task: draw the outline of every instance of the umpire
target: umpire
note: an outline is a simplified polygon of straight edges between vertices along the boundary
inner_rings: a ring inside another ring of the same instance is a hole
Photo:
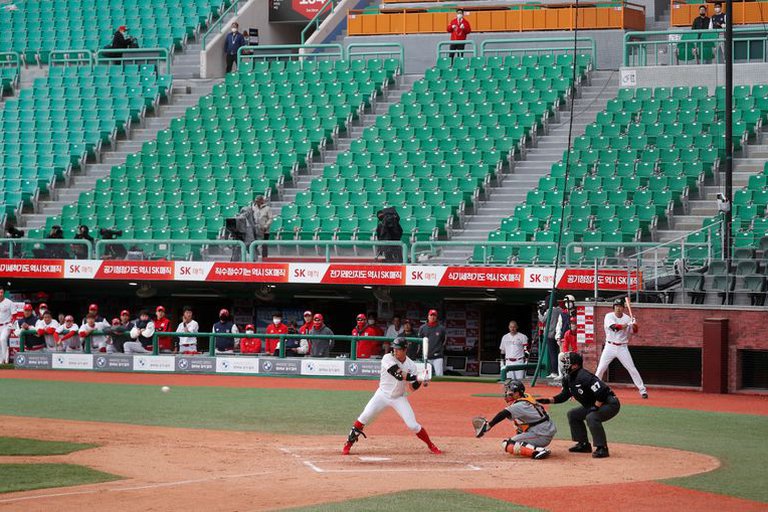
[[[611,389],[593,374],[583,368],[583,358],[578,352],[567,353],[563,369],[567,372],[562,381],[562,391],[552,399],[547,398],[537,399],[539,403],[545,404],[566,402],[571,396],[582,405],[568,411],[568,418],[572,439],[577,443],[568,451],[579,453],[592,453],[593,458],[604,458],[609,456],[606,436],[603,426],[603,422],[610,420],[620,412],[620,402]],[[595,447],[594,453],[588,439],[585,421],[590,430]]]

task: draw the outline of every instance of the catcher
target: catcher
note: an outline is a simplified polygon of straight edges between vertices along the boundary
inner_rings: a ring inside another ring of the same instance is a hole
[[[497,414],[490,422],[481,416],[473,419],[476,437],[480,438],[493,427],[505,419],[511,420],[517,428],[517,435],[502,442],[504,451],[511,454],[537,459],[543,459],[549,456],[551,452],[547,447],[551,442],[557,431],[555,424],[550,418],[543,406],[537,403],[535,399],[526,393],[524,384],[518,380],[507,380],[504,384],[504,398],[508,405]]]

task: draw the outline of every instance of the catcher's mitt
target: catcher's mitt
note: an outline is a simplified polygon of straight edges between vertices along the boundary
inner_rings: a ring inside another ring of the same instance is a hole
[[[479,416],[472,419],[472,423],[475,433],[475,438],[480,438],[490,429],[487,419]]]

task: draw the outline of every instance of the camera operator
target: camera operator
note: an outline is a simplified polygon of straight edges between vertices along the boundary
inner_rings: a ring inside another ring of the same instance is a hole
[[[115,49],[138,48],[138,44],[135,38],[128,35],[128,31],[126,26],[120,26],[113,36],[113,39],[111,45],[107,46],[107,49]],[[109,57],[117,59],[121,59],[123,56],[123,52],[110,52]]]
[[[376,238],[381,241],[400,241],[403,233],[399,215],[394,207],[387,207],[377,212],[378,223],[376,231]],[[384,255],[384,262],[402,262],[402,248],[395,246],[387,246],[379,248],[378,255]]]
[[[89,242],[93,247],[94,239],[90,235],[88,226],[84,225],[79,225],[77,233],[74,238],[78,240],[85,240]],[[70,246],[75,259],[87,259],[88,255],[88,249],[84,245],[80,244],[74,244]]]
[[[43,241],[42,248],[35,248],[32,252],[36,258],[65,259],[69,256],[68,255],[66,248],[63,244],[45,244]],[[64,239],[62,227],[59,225],[53,225],[47,237],[49,239],[60,240]]]
[[[124,245],[117,243],[107,243],[101,259],[108,260],[121,260],[126,259],[127,254],[127,250]],[[121,230],[102,228],[99,232],[103,240],[113,240],[123,235],[123,231]]]

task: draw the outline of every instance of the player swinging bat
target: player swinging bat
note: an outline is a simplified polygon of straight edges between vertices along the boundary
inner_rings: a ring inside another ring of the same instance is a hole
[[[405,394],[408,387],[414,391],[430,380],[430,373],[427,367],[419,372],[416,365],[406,354],[407,341],[404,337],[396,337],[392,343],[392,352],[383,356],[381,364],[380,381],[379,387],[351,428],[342,452],[343,455],[348,455],[353,444],[358,441],[359,436],[367,437],[363,432],[363,427],[373,421],[378,414],[386,407],[392,407],[404,421],[407,427],[417,435],[428,447],[431,452],[437,455],[443,453],[431,440],[427,432],[416,420],[415,415]]]
[[[475,435],[478,439],[500,422],[507,419],[513,422],[517,430],[517,435],[503,441],[502,446],[505,452],[515,455],[529,457],[537,460],[547,458],[551,452],[547,447],[551,442],[557,431],[555,424],[548,415],[543,406],[537,403],[535,399],[526,393],[524,384],[518,380],[507,380],[504,384],[504,396],[507,406],[503,409],[489,422],[484,417],[475,417],[472,424],[475,429]]]

